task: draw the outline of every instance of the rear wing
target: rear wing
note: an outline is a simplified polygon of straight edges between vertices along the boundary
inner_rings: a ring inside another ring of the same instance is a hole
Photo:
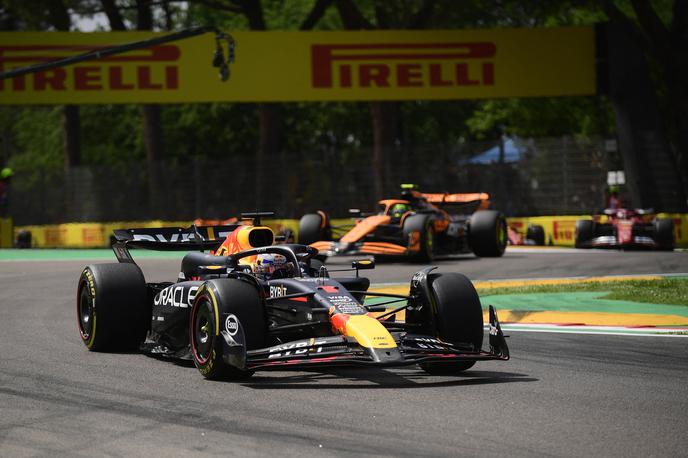
[[[116,240],[112,247],[119,262],[134,263],[128,249],[133,247],[159,251],[176,251],[209,250],[217,249],[227,236],[241,224],[231,224],[229,225],[201,226],[192,225],[186,228],[178,227],[148,228],[120,229],[113,231]]]
[[[477,206],[476,210],[486,209],[490,207],[489,194],[485,193],[457,193],[453,194],[447,193],[421,193],[422,196],[430,203],[440,206],[450,206],[454,207]]]

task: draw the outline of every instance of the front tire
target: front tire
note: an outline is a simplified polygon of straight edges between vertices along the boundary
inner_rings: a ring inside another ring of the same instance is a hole
[[[209,280],[199,289],[192,307],[190,323],[190,334],[191,351],[195,366],[204,377],[210,379],[224,379],[239,380],[249,378],[253,373],[240,366],[244,365],[246,351],[264,347],[266,328],[263,304],[258,292],[254,286],[244,281],[236,279]],[[225,358],[225,339],[222,335],[223,329],[244,348],[244,352],[232,365]]]
[[[474,351],[478,351],[482,348],[483,334],[483,315],[479,297],[472,283],[466,276],[456,273],[447,273],[443,274],[429,274],[428,280],[436,305],[436,314],[432,317],[425,315],[423,319],[425,327],[434,322],[434,331],[441,340],[457,343],[471,345]],[[450,375],[465,371],[475,365],[475,360],[449,363],[421,363],[420,367],[428,373],[436,375]]]
[[[508,241],[506,219],[501,213],[495,210],[482,210],[474,213],[470,218],[469,237],[469,245],[476,256],[483,257],[499,257],[503,255]]]
[[[428,263],[434,259],[435,243],[435,234],[431,218],[427,215],[417,214],[408,216],[403,223],[403,233],[406,238],[410,240],[409,243],[418,243],[419,247],[419,251],[410,258],[414,261]],[[411,241],[411,237],[418,237],[418,241]]]
[[[674,230],[674,224],[672,219],[659,219],[654,221],[655,231],[655,240],[660,250],[673,251],[675,243]]]
[[[531,240],[536,246],[545,246],[545,234],[543,226],[539,225],[530,224],[527,228],[526,237],[527,240]]]
[[[575,235],[575,248],[589,248],[588,242],[592,241],[594,237],[594,221],[590,220],[579,220],[576,222]]]
[[[144,277],[138,265],[125,263],[91,265],[85,268],[79,279],[77,294],[77,313],[78,327],[82,341],[90,351],[124,351],[137,349],[143,340],[150,324],[151,312],[147,297],[147,289]]]

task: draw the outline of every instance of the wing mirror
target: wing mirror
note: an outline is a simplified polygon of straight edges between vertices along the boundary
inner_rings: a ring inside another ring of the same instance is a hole
[[[370,270],[375,268],[375,261],[372,259],[366,259],[362,260],[356,260],[352,262],[352,269],[356,270],[358,277],[358,271],[361,270]]]

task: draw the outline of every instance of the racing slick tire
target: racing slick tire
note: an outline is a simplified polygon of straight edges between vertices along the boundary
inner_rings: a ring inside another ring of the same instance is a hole
[[[482,347],[483,337],[483,314],[479,297],[472,283],[466,276],[456,273],[446,273],[442,274],[430,274],[427,278],[436,302],[437,309],[434,319],[436,333],[440,339],[452,342],[472,345],[475,351],[479,351]],[[474,365],[476,361],[462,361],[449,363],[421,363],[420,367],[428,373],[436,375],[448,375],[465,371]]]
[[[245,281],[237,279],[217,279],[207,281],[199,289],[192,305],[190,324],[190,345],[194,364],[204,377],[210,379],[219,379],[238,380],[245,379],[253,375],[253,371],[249,371],[228,363],[224,356],[222,331],[226,330],[239,344],[243,345],[243,353],[239,358],[245,363],[246,351],[264,347],[266,328],[264,308],[261,298],[255,286]]]
[[[660,250],[673,251],[675,243],[674,232],[674,224],[672,219],[658,219],[654,221],[655,236],[655,240]]]
[[[434,249],[435,235],[430,216],[423,214],[409,215],[404,221],[403,226],[403,233],[406,239],[410,241],[411,234],[415,233],[419,233],[419,249],[418,253],[411,256],[411,260],[418,262],[431,262],[434,257]]]
[[[594,237],[594,221],[590,220],[576,220],[575,235],[575,248],[589,248],[588,242],[590,242]]]
[[[324,212],[319,212],[317,213],[313,213],[302,216],[299,222],[298,242],[299,244],[308,245],[318,241],[328,241],[332,239],[332,233],[329,218]]]
[[[503,255],[508,241],[506,219],[501,213],[495,210],[482,210],[474,213],[470,218],[469,235],[469,245],[476,256],[483,257],[499,257]]]
[[[150,324],[151,314],[151,306],[147,297],[147,288],[144,276],[137,265],[126,263],[88,265],[83,271],[78,282],[77,297],[77,320],[81,339],[90,351],[122,351],[135,350],[143,341]]]
[[[543,226],[539,225],[531,224],[527,228],[526,235],[526,239],[531,241],[537,246],[545,246],[545,234]]]

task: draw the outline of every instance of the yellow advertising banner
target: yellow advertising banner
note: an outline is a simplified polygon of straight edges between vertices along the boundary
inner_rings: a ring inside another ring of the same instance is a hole
[[[230,66],[230,80],[222,83],[211,63],[215,43],[214,34],[209,34],[33,74],[0,81],[0,104],[182,103],[223,101],[240,102],[333,101],[449,99],[583,95],[596,93],[594,31],[589,27],[574,28],[496,29],[441,31],[257,32],[236,32],[236,62]],[[141,32],[78,33],[74,32],[1,32],[0,37],[0,69],[6,70],[63,58],[115,45],[146,39],[160,34]]]

